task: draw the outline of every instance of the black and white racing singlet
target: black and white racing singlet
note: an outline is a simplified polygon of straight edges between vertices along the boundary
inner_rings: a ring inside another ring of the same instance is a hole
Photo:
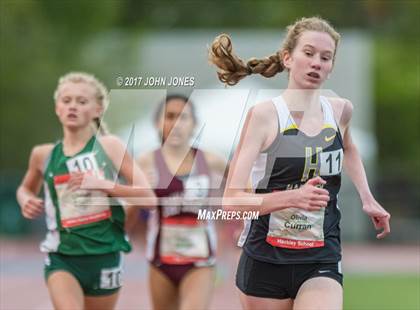
[[[191,173],[184,176],[175,176],[169,171],[160,148],[154,152],[155,170],[158,178],[154,191],[159,200],[159,204],[156,210],[151,211],[148,223],[147,240],[147,258],[156,266],[163,264],[178,265],[193,264],[197,266],[206,266],[213,265],[215,261],[214,257],[216,244],[216,238],[215,229],[212,222],[203,220],[198,220],[197,216],[200,209],[207,207],[193,202],[208,197],[210,186],[210,171],[202,151],[195,149],[195,159]]]
[[[272,145],[264,152],[260,154],[253,166],[251,174],[253,187],[256,193],[265,193],[295,189],[300,187],[313,177],[320,176],[326,181],[324,188],[329,191],[330,199],[327,207],[317,211],[308,211],[297,208],[288,208],[261,216],[257,220],[247,221],[238,243],[248,255],[255,259],[271,263],[281,264],[292,263],[337,262],[341,260],[340,230],[339,223],[341,216],[337,203],[337,197],[341,184],[341,174],[343,162],[343,144],[342,137],[336,123],[331,105],[325,97],[320,97],[324,120],[323,129],[315,136],[308,136],[299,130],[291,115],[285,102],[281,96],[272,100],[276,108],[279,122],[279,131]]]

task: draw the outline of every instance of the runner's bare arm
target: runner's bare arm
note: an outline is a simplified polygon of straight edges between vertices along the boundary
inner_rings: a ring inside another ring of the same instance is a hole
[[[44,209],[43,200],[37,196],[41,188],[43,179],[43,165],[48,155],[51,151],[53,147],[52,143],[51,144],[40,145],[33,148],[30,156],[28,168],[22,181],[17,190],[17,200],[21,208],[22,213],[25,218],[32,219],[42,214]]]
[[[129,197],[140,198],[146,198],[145,203],[140,205],[141,207],[148,208],[152,208],[156,205],[157,201],[153,191],[145,175],[136,163],[134,159],[129,155],[120,139],[111,135],[103,136],[100,141],[108,155],[118,170],[119,174],[124,177],[128,185],[126,185],[115,183],[112,187],[105,190],[109,195],[117,197],[126,197],[126,201],[130,203]],[[133,204],[138,205],[138,199],[134,199]],[[107,182],[111,182],[108,179]]]
[[[153,187],[156,185],[156,179],[157,171],[155,171],[154,160],[154,156],[153,152],[148,152],[146,153],[141,155],[137,160],[137,162],[141,169],[145,175],[150,185]]]
[[[385,237],[390,231],[390,226],[389,222],[390,218],[390,214],[376,201],[371,192],[368,183],[365,170],[357,147],[353,142],[350,129],[350,122],[354,105],[349,101],[347,99],[340,122],[344,132],[343,134],[344,154],[344,169],[349,176],[356,188],[362,201],[363,211],[366,212],[371,219],[376,230],[381,230],[383,231],[377,234],[378,239]]]
[[[228,163],[220,156],[216,154],[209,152],[205,152],[205,156],[206,160],[207,161],[211,171],[221,175],[224,175],[228,167]]]
[[[281,191],[265,194],[250,193],[246,192],[252,166],[261,151],[266,148],[269,132],[274,129],[266,125],[274,123],[271,119],[273,112],[267,113],[267,105],[260,104],[253,107],[249,111],[241,134],[241,138],[231,163],[223,201],[223,209],[231,211],[259,211],[261,215],[270,213],[274,211],[290,207],[296,207],[308,210],[317,210],[326,206],[329,199],[328,192],[315,186],[319,183],[326,183],[319,177],[309,180],[307,184],[296,190]]]
[[[139,210],[137,206],[133,205],[124,206],[125,216],[125,222],[124,226],[126,231],[130,234],[132,233],[139,222],[138,215],[139,217]],[[149,184],[153,185],[153,179],[149,176],[151,175],[150,170],[153,166],[153,152],[149,152],[144,154],[138,158],[137,162],[144,174],[145,174]]]

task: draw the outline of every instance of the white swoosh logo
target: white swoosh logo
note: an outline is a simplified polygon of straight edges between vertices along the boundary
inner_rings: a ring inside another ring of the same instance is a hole
[[[322,273],[327,273],[332,271],[329,270],[320,270],[317,272]]]

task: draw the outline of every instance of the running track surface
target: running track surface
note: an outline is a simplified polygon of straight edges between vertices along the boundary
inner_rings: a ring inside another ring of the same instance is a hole
[[[43,264],[44,254],[40,253],[38,249],[39,240],[17,240],[2,238],[0,242],[0,310],[27,310],[31,309],[38,310],[52,309],[48,294],[43,278]],[[420,257],[419,248],[415,246],[380,245],[376,244],[354,245],[344,245],[343,250],[344,257],[343,262],[344,273],[420,273]],[[151,309],[147,283],[147,265],[144,254],[144,246],[135,240],[133,252],[125,257],[125,266],[124,283],[116,309],[128,310],[133,309]],[[235,270],[240,252],[230,240],[226,242],[221,242],[219,248],[216,283],[213,298],[209,309],[241,309],[234,283]]]

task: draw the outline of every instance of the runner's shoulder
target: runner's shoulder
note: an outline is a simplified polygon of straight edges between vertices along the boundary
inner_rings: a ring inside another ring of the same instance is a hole
[[[211,170],[217,173],[224,174],[227,164],[226,160],[224,158],[217,154],[213,153],[214,152],[203,151],[206,161]]]
[[[35,145],[32,149],[30,157],[30,165],[39,169],[42,170],[42,167],[45,161],[53,149],[55,144],[51,143],[47,143],[45,144]]]
[[[101,136],[98,139],[106,154],[112,159],[116,159],[121,160],[124,156],[127,151],[127,147],[119,137],[115,135],[109,134]]]
[[[141,154],[137,159],[137,161],[141,168],[144,169],[152,167],[154,163],[154,151],[148,151],[148,152]]]
[[[120,147],[124,147],[124,145],[120,138],[118,136],[110,134],[105,135],[101,136],[98,139],[102,146],[107,147],[105,148]]]
[[[275,122],[277,122],[277,112],[275,107],[272,101],[271,100],[267,100],[257,104],[250,109],[248,113],[250,118],[251,116],[253,120],[255,120],[256,124],[269,124],[274,121]]]
[[[342,127],[347,127],[351,119],[353,111],[353,106],[352,102],[348,99],[339,97],[327,97],[327,99],[330,103],[332,107],[334,114],[335,119],[339,122]]]

